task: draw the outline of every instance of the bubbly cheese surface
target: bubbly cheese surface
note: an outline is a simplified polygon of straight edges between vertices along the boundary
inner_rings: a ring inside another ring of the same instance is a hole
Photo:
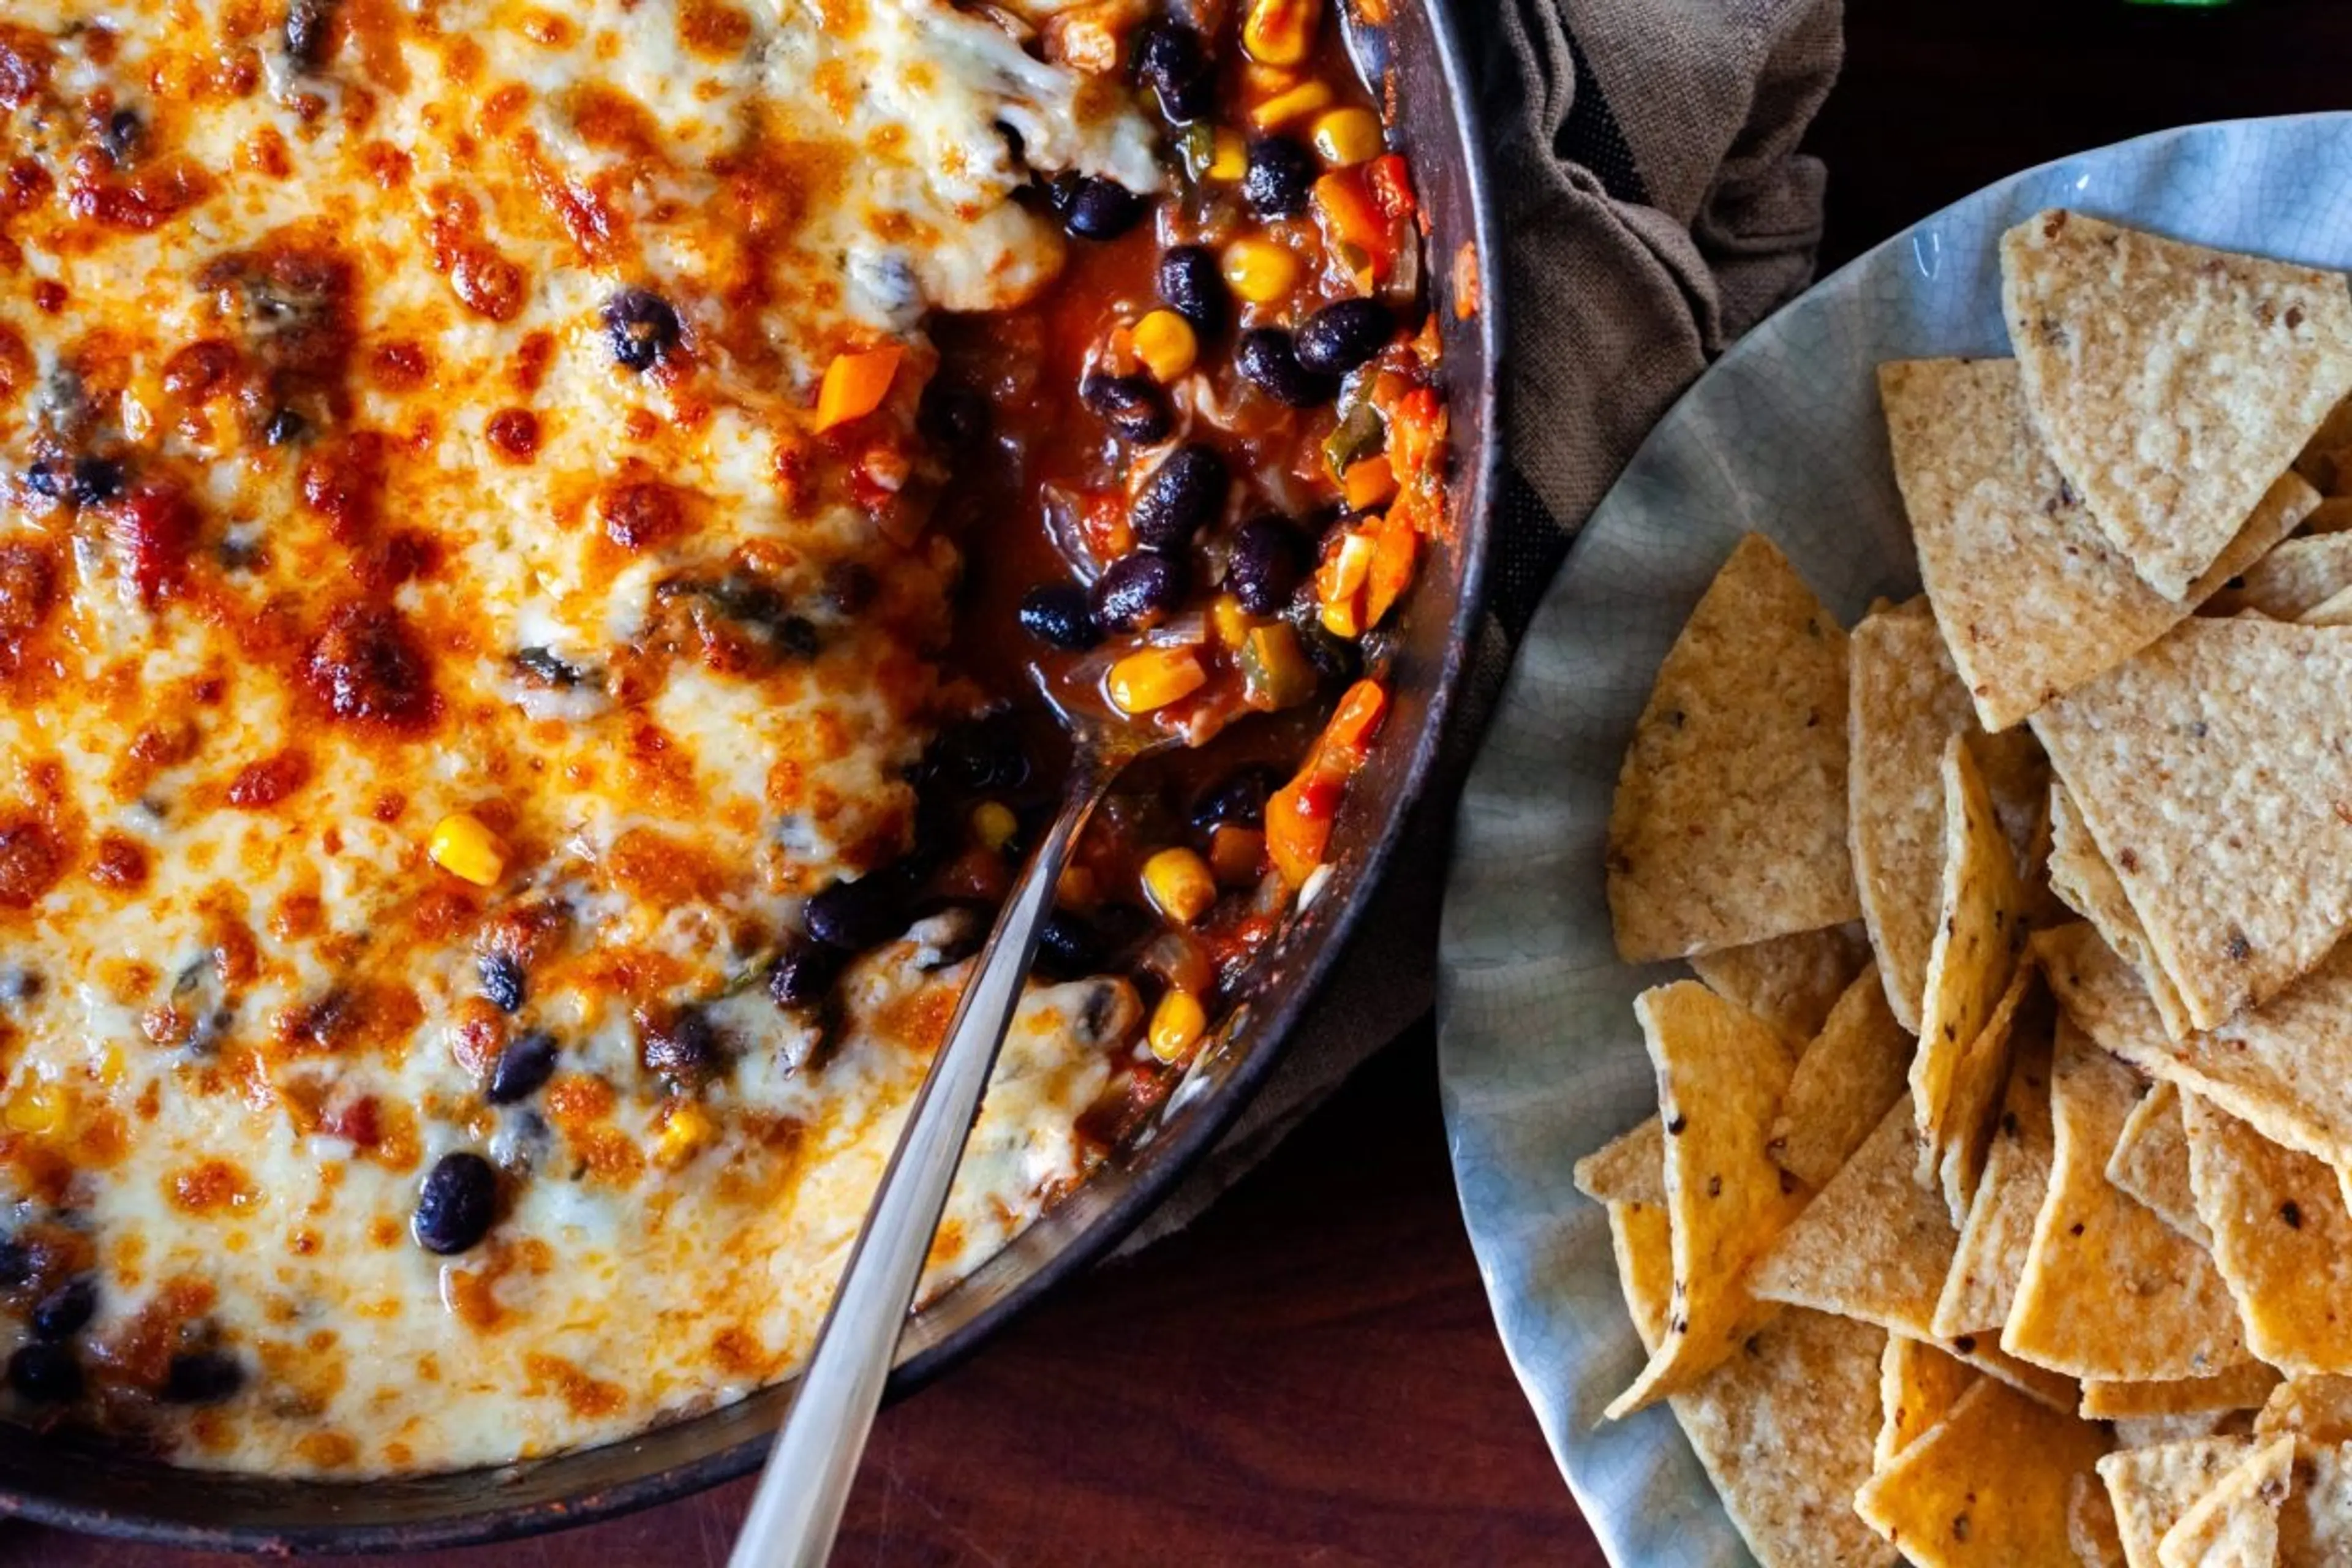
[[[930,310],[1009,307],[1053,279],[1062,242],[1013,195],[1032,165],[1158,184],[1149,132],[1116,90],[1034,58],[996,26],[933,0],[20,0],[0,11],[0,1289],[92,1279],[97,1315],[76,1341],[89,1407],[189,1465],[345,1476],[500,1461],[609,1437],[731,1397],[782,1373],[804,1349],[963,972],[922,929],[859,960],[826,1020],[772,1006],[761,980],[812,892],[886,864],[909,841],[914,764],[956,695],[938,669],[957,553],[921,525],[938,474],[911,432]],[[1075,1119],[1102,1090],[1138,1009],[1124,981],[1034,988],[1006,1052],[933,1259],[935,1282],[976,1265],[1087,1168]],[[499,1218],[478,1245],[436,1257],[409,1234],[425,1174],[457,1150],[497,1166]],[[836,354],[898,352],[889,395],[870,416],[821,431],[810,410]],[[485,1092],[500,1056],[536,1035],[557,1054],[544,1088],[506,1105]],[[486,886],[434,863],[435,829],[453,817],[484,829],[498,861]]]

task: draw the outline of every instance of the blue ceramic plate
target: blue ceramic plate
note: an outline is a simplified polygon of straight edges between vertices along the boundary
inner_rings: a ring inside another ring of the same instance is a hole
[[[2339,268],[2352,268],[2352,113],[2219,123],[2160,133],[2044,165],[1988,187],[1868,252],[1759,326],[1709,371],[1654,431],[1580,535],[1532,626],[1463,800],[1443,936],[1440,1016],[1444,1100],[1462,1202],[1498,1325],[1527,1394],[1584,1513],[1619,1568],[1692,1568],[1751,1561],[1664,1406],[1610,1426],[1600,1413],[1643,1363],[1616,1285],[1604,1213],[1572,1190],[1570,1163],[1655,1110],[1654,1081],[1630,1009],[1633,996],[1681,966],[1628,967],[1614,957],[1601,871],[1605,828],[1620,762],[1664,654],[1739,533],[1757,530],[1775,539],[1834,613],[1852,624],[1873,596],[1916,592],[1916,566],[1891,470],[1873,373],[1879,361],[1914,356],[2006,354],[1994,242],[2007,226],[2059,205],[2210,245]]]

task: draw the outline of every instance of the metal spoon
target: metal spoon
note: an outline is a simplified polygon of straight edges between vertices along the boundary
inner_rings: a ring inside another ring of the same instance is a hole
[[[1049,689],[1046,700],[1074,736],[1076,752],[1058,816],[1029,856],[978,956],[945,1040],[925,1077],[870,1207],[730,1558],[730,1568],[814,1568],[828,1556],[966,1139],[1016,1006],[1066,858],[1092,812],[1124,770],[1140,757],[1176,744],[1178,737],[1079,714]]]

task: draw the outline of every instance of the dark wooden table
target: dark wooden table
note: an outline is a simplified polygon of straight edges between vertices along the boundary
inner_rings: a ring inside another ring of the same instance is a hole
[[[1436,1107],[1433,1043],[1425,1025],[1384,1054],[1190,1232],[1067,1289],[965,1365],[881,1417],[837,1561],[849,1565],[1129,1563],[1552,1563],[1597,1568],[1601,1558],[1560,1483],[1495,1338],[1454,1198]],[[2352,6],[2336,0],[2251,0],[2205,12],[2085,0],[1849,0],[1849,62],[1811,141],[1832,167],[1826,267],[2006,172],[2149,130],[2216,118],[2352,106]],[[743,1483],[626,1520],[538,1542],[408,1560],[416,1568],[720,1563],[748,1491]],[[16,1527],[0,1527],[0,1566],[153,1568],[207,1561]]]

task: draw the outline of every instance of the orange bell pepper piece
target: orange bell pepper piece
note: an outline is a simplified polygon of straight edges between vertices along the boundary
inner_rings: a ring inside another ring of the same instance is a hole
[[[827,367],[821,383],[815,414],[815,428],[822,432],[872,413],[887,396],[904,352],[898,344],[887,344],[875,349],[837,354]]]

